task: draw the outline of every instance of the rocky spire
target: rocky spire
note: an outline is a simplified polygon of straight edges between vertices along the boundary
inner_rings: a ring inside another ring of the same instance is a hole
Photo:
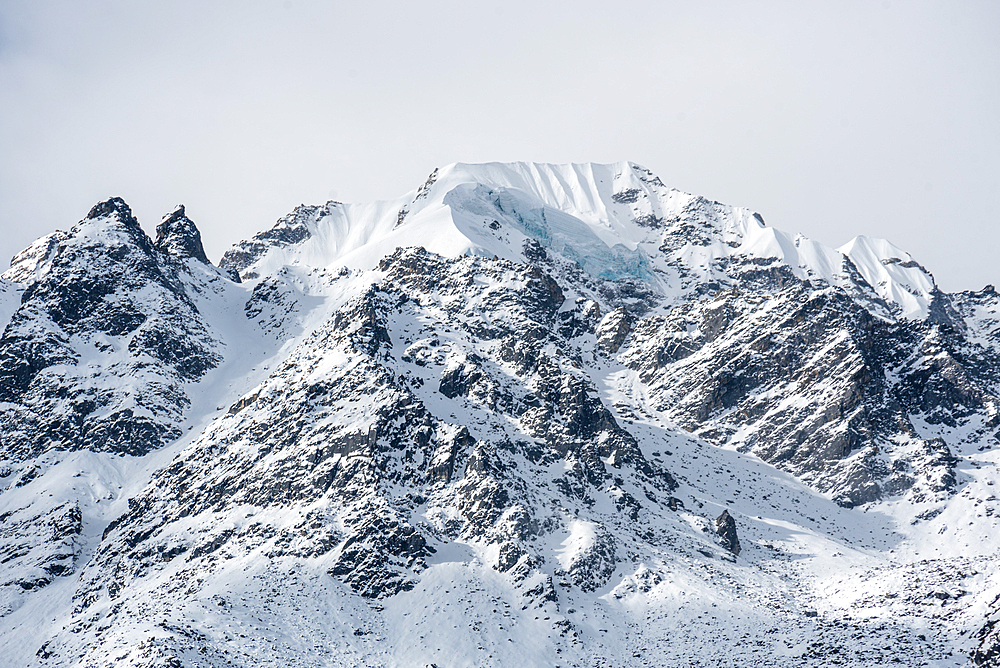
[[[166,215],[156,229],[156,238],[154,247],[162,253],[182,258],[194,258],[206,264],[211,264],[204,251],[200,234],[194,223],[186,216],[184,205],[178,205],[173,212]]]

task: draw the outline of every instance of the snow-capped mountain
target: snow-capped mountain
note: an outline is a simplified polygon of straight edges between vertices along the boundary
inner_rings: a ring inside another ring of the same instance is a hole
[[[926,268],[887,241],[859,237],[837,250],[767,227],[759,214],[672,190],[638,165],[516,164],[448,165],[402,198],[367,204],[303,205],[211,265],[183,206],[166,215],[150,240],[121,199],[102,202],[68,232],[50,233],[14,258],[0,285],[0,656],[24,666],[385,666],[996,665],[1000,651],[996,470],[1000,428],[1000,299],[991,286],[978,293],[943,294]]]

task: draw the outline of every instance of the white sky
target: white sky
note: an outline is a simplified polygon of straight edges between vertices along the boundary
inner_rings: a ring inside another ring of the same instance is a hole
[[[130,203],[148,232],[177,202],[186,204],[215,262],[230,244],[269,226],[299,203],[370,200],[398,196],[420,185],[434,167],[456,161],[639,162],[673,187],[760,211],[770,225],[838,246],[859,233],[888,238],[928,267],[945,290],[977,289],[1000,279],[1000,3],[991,1],[681,2],[438,2],[242,2],[1,0],[0,22],[0,263],[44,233],[68,228],[100,200],[117,194]]]

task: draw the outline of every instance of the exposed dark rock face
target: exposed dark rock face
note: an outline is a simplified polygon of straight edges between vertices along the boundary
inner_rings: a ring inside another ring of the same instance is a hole
[[[617,353],[631,330],[633,323],[630,315],[625,308],[618,308],[604,316],[597,327],[596,333],[599,347],[607,354]]]
[[[960,330],[928,321],[884,322],[838,291],[816,292],[808,282],[780,275],[776,277],[751,275],[738,290],[720,292],[712,300],[674,309],[669,315],[640,320],[619,357],[649,383],[659,408],[705,439],[718,443],[733,442],[833,495],[845,506],[860,505],[888,495],[910,492],[918,499],[947,494],[954,486],[954,456],[941,438],[922,438],[911,420],[916,416],[933,424],[955,425],[996,405],[987,369],[1000,368],[998,352],[967,340]]]
[[[477,362],[481,364],[483,359],[475,356],[468,361],[447,369],[442,374],[439,391],[447,397],[453,399],[459,396],[467,396],[472,387],[483,378],[482,373],[477,368]]]
[[[567,574],[575,585],[579,586],[584,591],[593,592],[605,585],[614,573],[617,566],[616,549],[615,540],[605,527],[598,527],[595,531],[593,542],[584,549],[574,555],[567,569]]]
[[[39,479],[68,451],[87,451],[142,456],[177,439],[190,404],[187,387],[221,362],[219,347],[189,292],[212,289],[204,282],[218,275],[194,276],[175,260],[188,250],[200,250],[200,236],[180,208],[161,225],[158,246],[149,241],[123,200],[114,198],[94,206],[87,217],[69,231],[51,234],[16,257],[8,276],[23,283],[21,298],[0,339],[0,477],[11,478],[8,489],[36,490],[0,511],[3,518],[0,540],[6,579],[0,583],[0,609],[9,613],[19,608],[23,597],[61,577],[76,573],[83,544],[81,508],[75,501],[51,505]]]
[[[0,583],[0,618],[17,608],[21,596],[49,585],[56,578],[72,574],[78,565],[82,519],[79,506],[75,504],[64,504],[43,510],[27,509],[0,514],[0,563],[4,564],[4,576]],[[22,477],[21,484],[28,482]]]
[[[728,510],[724,510],[722,514],[715,519],[715,531],[721,539],[722,544],[724,548],[736,556],[740,555],[741,548],[737,533],[737,529],[735,519],[729,514]]]

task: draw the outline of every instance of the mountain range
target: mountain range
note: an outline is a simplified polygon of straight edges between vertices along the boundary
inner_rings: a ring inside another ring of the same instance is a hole
[[[944,293],[928,270],[889,241],[859,237],[837,249],[771,228],[760,214],[671,189],[641,165],[622,164],[455,164],[433,171],[423,185],[400,198],[365,204],[302,205],[212,264],[183,205],[166,214],[150,238],[121,198],[101,202],[68,231],[51,232],[17,255],[0,280],[0,662],[12,666],[283,666],[1000,666],[1000,499],[1000,297],[991,285],[978,292]]]

